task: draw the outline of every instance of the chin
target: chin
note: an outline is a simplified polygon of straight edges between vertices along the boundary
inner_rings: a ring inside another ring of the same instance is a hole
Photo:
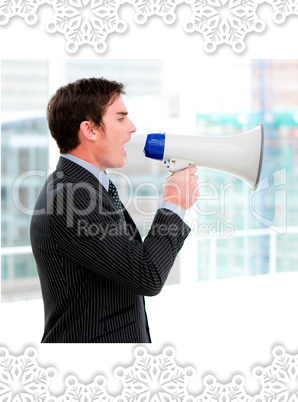
[[[125,160],[121,160],[123,161],[120,161],[113,166],[115,168],[121,168],[125,166]]]

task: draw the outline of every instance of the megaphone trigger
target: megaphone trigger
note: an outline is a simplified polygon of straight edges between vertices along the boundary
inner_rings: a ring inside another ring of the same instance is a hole
[[[169,162],[168,169],[168,171],[174,173],[181,170],[194,166],[195,166],[194,161],[184,160],[183,159],[171,158]]]

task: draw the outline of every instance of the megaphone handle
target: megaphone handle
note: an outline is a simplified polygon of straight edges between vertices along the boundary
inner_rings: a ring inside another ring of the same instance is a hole
[[[171,158],[170,161],[166,161],[168,169],[169,172],[174,173],[187,168],[194,166],[194,161],[193,161],[178,159]]]

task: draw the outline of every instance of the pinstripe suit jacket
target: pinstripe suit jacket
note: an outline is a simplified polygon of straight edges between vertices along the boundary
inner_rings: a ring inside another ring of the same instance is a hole
[[[188,226],[174,213],[163,209],[158,210],[149,233],[143,242],[137,229],[128,212],[124,210],[126,225],[122,222],[111,197],[97,179],[87,170],[73,162],[61,157],[56,170],[48,179],[41,191],[31,221],[30,233],[32,249],[36,262],[41,285],[45,312],[45,328],[42,342],[109,342],[130,343],[151,342],[144,302],[144,296],[156,296],[162,289],[175,258],[190,230]]]

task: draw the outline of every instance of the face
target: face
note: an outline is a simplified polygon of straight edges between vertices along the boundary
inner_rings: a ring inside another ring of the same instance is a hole
[[[95,149],[98,165],[103,170],[110,168],[119,168],[124,166],[127,153],[124,149],[125,144],[130,141],[132,133],[136,131],[135,127],[128,117],[128,113],[121,96],[118,96],[107,108],[102,120],[104,127],[97,129],[98,134],[95,143]]]

